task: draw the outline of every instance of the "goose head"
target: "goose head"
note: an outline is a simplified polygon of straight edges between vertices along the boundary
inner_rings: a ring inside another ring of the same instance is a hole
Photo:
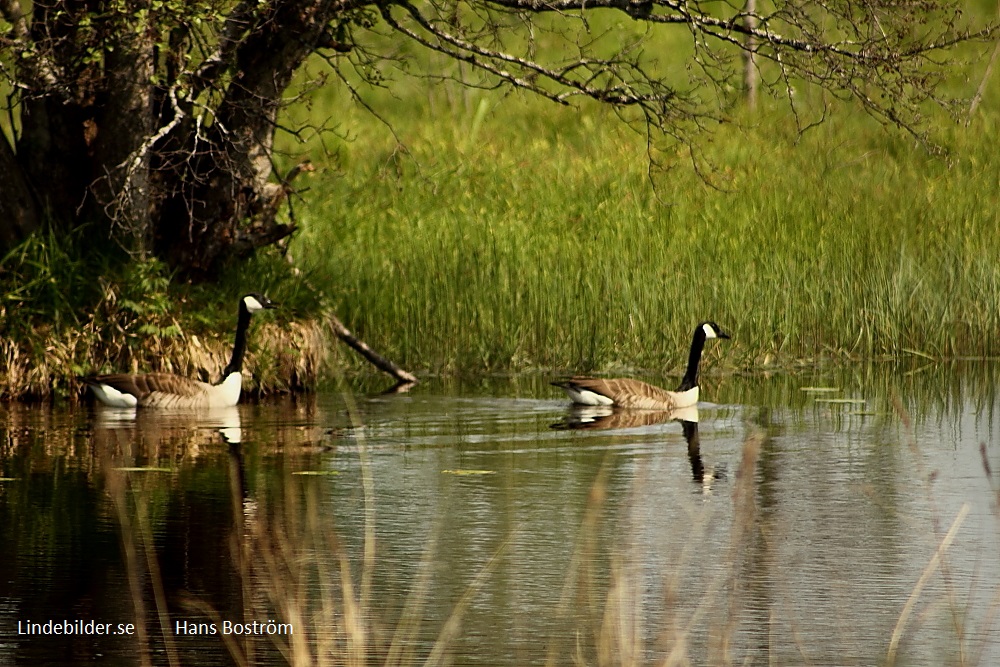
[[[705,339],[711,339],[715,338],[724,339],[730,339],[730,335],[725,332],[713,321],[707,321],[697,325],[700,332],[704,335]]]
[[[278,304],[274,302],[264,295],[256,293],[249,293],[244,296],[241,301],[241,307],[251,314],[260,310],[277,308]]]

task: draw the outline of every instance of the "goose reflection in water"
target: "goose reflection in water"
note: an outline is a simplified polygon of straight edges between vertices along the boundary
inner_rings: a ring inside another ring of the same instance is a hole
[[[712,466],[706,469],[700,452],[699,415],[697,405],[669,411],[616,409],[611,406],[583,406],[577,405],[572,407],[567,417],[551,425],[552,429],[565,430],[598,429],[603,430],[625,429],[645,427],[673,421],[680,422],[687,446],[693,481],[701,486],[702,493],[711,493],[715,481],[725,479],[726,475],[724,467]]]
[[[234,511],[238,525],[242,526],[256,514],[256,504],[249,491],[242,448],[243,434],[240,412],[237,406],[208,408],[143,410],[97,406],[94,420],[94,441],[103,447],[123,469],[132,467],[136,462],[156,463],[162,459],[173,462],[178,456],[197,457],[204,446],[215,451],[221,442],[228,446],[229,472],[232,483]]]
[[[197,455],[201,446],[218,444],[218,434],[228,443],[239,443],[242,438],[241,420],[239,410],[237,406],[197,409],[171,409],[152,411],[99,406],[95,411],[94,434],[99,441],[109,437],[119,439],[123,436],[146,445],[154,451],[164,446],[184,444],[186,456]]]

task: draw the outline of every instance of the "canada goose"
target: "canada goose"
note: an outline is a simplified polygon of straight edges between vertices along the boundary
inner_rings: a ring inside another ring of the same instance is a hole
[[[252,313],[265,309],[275,308],[276,304],[266,297],[258,294],[247,294],[240,301],[238,319],[232,356],[218,384],[212,384],[168,373],[128,374],[114,374],[90,376],[79,378],[90,387],[97,400],[108,406],[119,408],[210,408],[231,407],[237,404],[241,393],[242,379],[241,371],[246,345],[246,337]]]
[[[701,323],[695,328],[686,372],[677,391],[668,391],[638,380],[625,378],[615,379],[606,379],[587,377],[576,377],[551,383],[565,391],[574,403],[585,405],[600,405],[649,410],[671,410],[696,405],[699,399],[699,389],[697,383],[697,372],[705,340],[712,338],[731,338],[716,324],[710,321]]]

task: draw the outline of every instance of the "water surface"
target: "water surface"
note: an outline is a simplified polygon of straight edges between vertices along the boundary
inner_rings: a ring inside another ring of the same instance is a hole
[[[248,664],[637,664],[872,665],[896,656],[898,665],[1000,664],[996,616],[1000,599],[999,484],[986,469],[1000,470],[996,418],[1000,412],[991,368],[972,365],[901,369],[871,368],[710,379],[703,395],[714,400],[685,415],[577,414],[544,378],[491,379],[471,384],[428,382],[403,395],[327,393],[207,414],[122,414],[88,408],[6,406],[0,425],[0,664],[223,665]],[[26,634],[28,623],[105,623],[118,634]]]

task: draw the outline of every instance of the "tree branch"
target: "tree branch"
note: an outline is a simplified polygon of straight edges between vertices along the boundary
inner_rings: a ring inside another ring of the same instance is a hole
[[[438,41],[432,41],[398,23],[392,16],[388,7],[381,7],[382,15],[389,25],[427,47],[468,63],[518,87],[532,91],[564,105],[570,95],[579,94],[618,106],[640,105],[646,103],[663,103],[677,98],[677,92],[651,77],[642,76],[643,83],[650,86],[651,92],[641,93],[623,81],[623,85],[608,87],[591,86],[589,82],[616,66],[624,66],[633,72],[641,74],[638,64],[621,61],[583,58],[560,70],[546,67],[535,61],[478,45],[443,30],[422,14],[413,4],[404,1],[395,4],[404,8],[417,24]],[[573,91],[556,93],[545,89],[529,76],[519,76],[496,65],[494,61],[513,65]],[[581,69],[592,75],[583,81],[570,75]]]
[[[371,363],[381,370],[391,375],[402,383],[413,384],[418,382],[417,378],[388,359],[378,354],[362,341],[355,337],[337,317],[331,314],[329,318],[329,324],[337,336]]]
[[[928,145],[921,129],[921,104],[929,100],[948,106],[936,90],[942,66],[931,55],[963,42],[986,39],[997,32],[992,24],[976,30],[957,30],[958,10],[947,0],[927,0],[915,6],[891,0],[794,0],[778,4],[772,12],[745,11],[742,7],[712,5],[710,13],[698,3],[682,0],[469,0],[475,19],[464,19],[450,2],[400,0],[378,7],[388,26],[427,48],[473,66],[488,76],[481,87],[512,85],[565,105],[575,96],[587,97],[619,108],[638,107],[647,124],[692,146],[684,124],[717,118],[710,106],[664,76],[654,56],[638,46],[634,55],[623,49],[610,57],[594,58],[592,45],[599,38],[575,44],[580,52],[569,55],[554,48],[552,64],[540,60],[534,47],[530,14],[551,12],[583,17],[593,9],[617,9],[649,25],[684,25],[690,30],[694,49],[693,63],[705,76],[690,79],[692,92],[707,82],[721,93],[731,90],[743,72],[733,54],[749,52],[767,90],[792,100],[793,84],[815,85],[844,99],[853,98],[880,121],[897,125]],[[523,21],[529,34],[527,45],[504,48],[512,29],[498,17],[510,15]],[[776,65],[777,74],[768,83],[762,68],[767,61]],[[585,17],[579,35],[590,35]],[[395,6],[406,12],[402,16],[392,10]]]
[[[48,56],[35,51],[35,42],[32,37],[28,20],[22,9],[19,0],[0,0],[0,14],[10,24],[15,37],[14,51],[23,55],[18,60],[18,65],[28,74],[27,81],[21,83],[21,88],[30,88],[34,94],[44,90],[56,91],[64,89],[57,74],[57,68]]]

